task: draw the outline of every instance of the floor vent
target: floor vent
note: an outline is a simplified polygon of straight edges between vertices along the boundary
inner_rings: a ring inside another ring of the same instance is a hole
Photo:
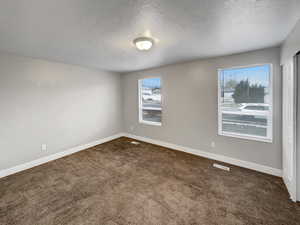
[[[136,141],[131,141],[130,143],[134,145],[139,145],[140,143]]]
[[[230,167],[225,166],[215,163],[214,162],[213,167],[227,171],[230,171]]]

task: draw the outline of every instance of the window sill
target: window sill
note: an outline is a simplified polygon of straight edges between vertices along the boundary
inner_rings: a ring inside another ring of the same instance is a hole
[[[143,121],[139,121],[140,124],[150,125],[157,126],[162,126],[162,123],[158,122]]]
[[[266,138],[257,136],[247,135],[241,135],[233,133],[225,132],[219,132],[219,135],[222,136],[232,137],[236,138],[249,140],[261,142],[272,143],[272,138]]]

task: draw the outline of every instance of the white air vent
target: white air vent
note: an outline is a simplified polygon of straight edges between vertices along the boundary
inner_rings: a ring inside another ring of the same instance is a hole
[[[230,167],[225,166],[215,163],[214,162],[213,167],[227,171],[230,171]]]
[[[139,145],[141,143],[134,141],[129,142],[134,145]]]

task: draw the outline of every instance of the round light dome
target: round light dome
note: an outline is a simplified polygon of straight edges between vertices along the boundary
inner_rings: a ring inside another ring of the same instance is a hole
[[[146,51],[151,49],[153,45],[153,43],[154,43],[152,39],[147,37],[141,37],[137,38],[133,41],[137,49],[142,51]]]

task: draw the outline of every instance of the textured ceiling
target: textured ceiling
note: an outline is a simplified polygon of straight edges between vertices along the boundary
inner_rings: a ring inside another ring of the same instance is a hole
[[[143,69],[172,63],[176,62],[235,53],[263,48],[278,45],[283,41],[296,23],[300,16],[300,0],[0,0],[0,50],[17,54],[114,71],[123,72]],[[152,36],[156,42],[155,47],[149,52],[138,52],[132,44],[132,40],[140,35]]]

